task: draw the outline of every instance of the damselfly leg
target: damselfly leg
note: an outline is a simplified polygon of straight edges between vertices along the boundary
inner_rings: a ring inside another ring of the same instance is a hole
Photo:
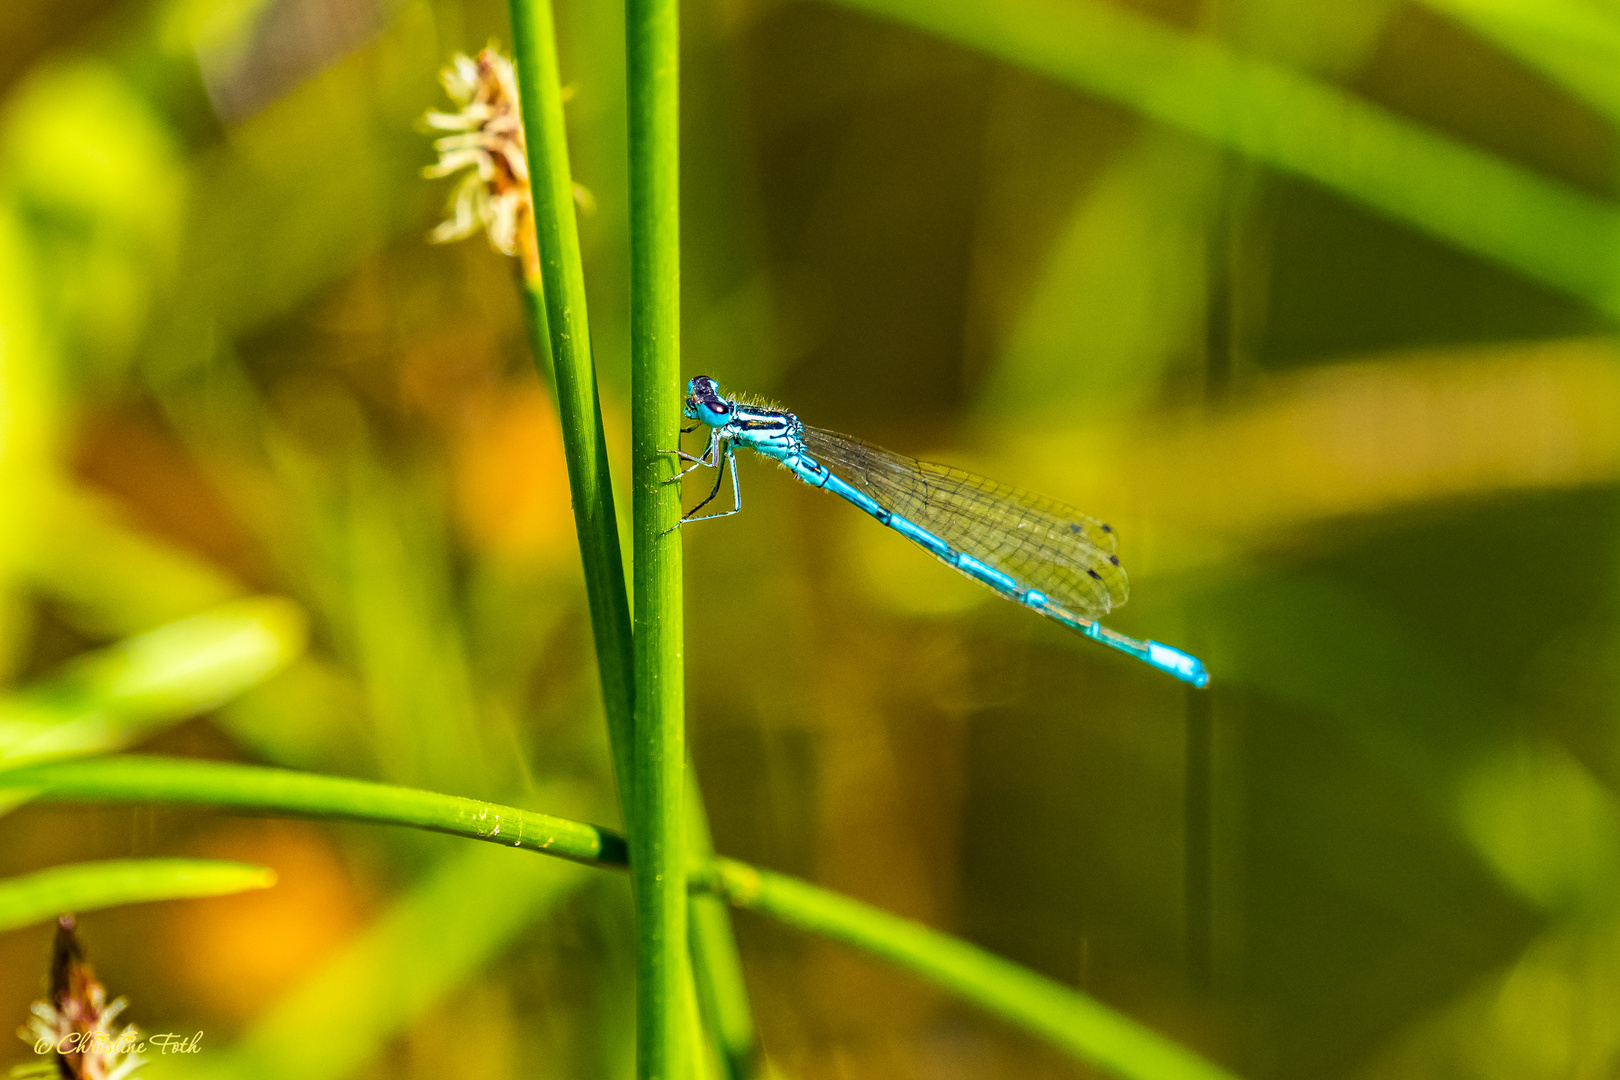
[[[680,448],[662,452],[676,456],[689,464],[671,477],[664,479],[662,483],[675,483],[700,466],[715,467],[720,464],[719,451],[723,440],[717,432],[711,432],[709,443],[702,454],[697,456],[690,455]],[[683,434],[690,432],[692,428],[681,429]]]
[[[728,441],[720,440],[725,443],[723,452],[717,455],[720,471],[717,475],[715,486],[704,500],[685,513],[678,524],[665,531],[665,534],[688,523],[733,515],[740,512],[741,507],[740,494],[740,486],[736,471],[734,446]],[[727,471],[730,473],[734,497],[734,506],[732,510],[695,517],[693,515],[711,502],[718,494]],[[700,464],[709,465],[708,461],[699,461]]]

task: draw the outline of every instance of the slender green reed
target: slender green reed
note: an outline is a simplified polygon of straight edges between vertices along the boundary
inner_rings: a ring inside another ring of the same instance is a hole
[[[510,0],[516,67],[529,157],[541,276],[527,285],[533,355],[557,393],[611,741],[622,807],[633,828],[636,788],[632,633],[592,360],[577,231],[575,221],[550,0]],[[692,957],[724,1061],[733,1080],[752,1075],[753,1030],[735,944],[723,909],[691,924]],[[680,715],[679,549],[673,537],[658,545],[650,558],[638,551],[638,565],[650,566],[657,557],[677,592],[662,597],[665,616],[651,622],[675,642],[675,653],[660,652],[669,668],[659,684],[665,694],[673,687],[676,716]],[[688,809],[698,858],[709,856],[701,800],[694,796]],[[657,494],[677,507],[679,495],[672,487]],[[679,397],[672,390],[665,402],[672,407]],[[638,407],[637,432],[646,431]],[[638,393],[638,402],[659,406]],[[674,612],[673,634],[666,613]]]
[[[529,281],[533,358],[555,387],[598,664],[621,800],[628,809],[632,786],[632,721],[631,624],[591,343],[563,111],[553,19],[549,0],[512,0],[509,4],[538,245],[541,281]],[[544,371],[549,356],[552,371]]]
[[[477,800],[378,783],[274,768],[130,755],[0,769],[0,788],[37,789],[41,798],[195,804],[295,816],[409,826],[554,855],[577,862],[622,866],[628,861],[624,840],[618,834],[592,825]]]
[[[724,858],[693,866],[689,886],[755,912],[850,945],[909,970],[1083,1061],[1130,1080],[1233,1080],[1230,1073],[1101,1003],[958,939],[802,881]],[[605,868],[624,869],[627,845],[616,833],[592,825],[475,800],[383,784],[253,766],[150,757],[126,756],[32,765],[0,772],[0,785],[32,788],[41,799],[208,805],[258,813],[403,825],[521,848]]]
[[[0,931],[50,921],[65,911],[80,912],[139,902],[225,895],[274,885],[277,877],[272,869],[230,861],[179,859],[119,859],[63,865],[0,881]]]
[[[683,633],[679,523],[681,493],[672,480],[679,464],[668,452],[678,444],[680,429],[678,3],[673,0],[629,0],[626,11],[630,194],[633,512],[635,575],[635,813],[631,823],[632,877],[638,908],[638,1076],[651,1080],[673,1077],[691,1060],[689,983],[685,963],[687,936]]]

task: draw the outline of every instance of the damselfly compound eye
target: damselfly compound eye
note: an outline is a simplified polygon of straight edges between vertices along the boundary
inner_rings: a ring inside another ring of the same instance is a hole
[[[688,384],[688,407],[697,411],[693,418],[702,419],[712,426],[719,426],[732,414],[732,405],[718,392],[718,385],[713,379],[706,376],[693,377]]]

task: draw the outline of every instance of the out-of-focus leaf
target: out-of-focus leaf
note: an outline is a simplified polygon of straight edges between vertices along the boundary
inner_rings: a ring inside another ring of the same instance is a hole
[[[149,631],[79,660],[47,684],[21,692],[0,703],[0,767],[99,752],[126,747],[154,729],[218,705],[279,670],[303,649],[305,628],[302,613],[286,599],[252,597]]]
[[[241,597],[246,588],[206,560],[119,522],[116,507],[83,489],[59,485],[48,495],[44,516],[51,543],[34,545],[22,566],[22,577],[30,586],[51,597],[72,624],[90,633],[117,635],[137,633]],[[364,712],[362,695],[350,676],[307,655],[293,661],[281,676],[225,704],[218,718],[235,738],[265,759],[313,769],[370,758],[360,750]]]
[[[1533,941],[1513,963],[1475,984],[1441,1009],[1410,1024],[1375,1055],[1357,1075],[1380,1080],[1426,1080],[1448,1074],[1486,1080],[1559,1080],[1603,1071],[1620,1056],[1620,1029],[1612,1020],[1620,1011],[1620,919],[1581,919],[1556,928]]]
[[[220,61],[234,60],[250,43],[249,38],[255,20],[270,4],[270,0],[174,0],[161,11],[160,37],[163,47],[172,53],[198,52]]]
[[[114,505],[82,488],[58,484],[51,489],[41,511],[41,527],[50,542],[33,544],[23,557],[22,573],[30,585],[61,603],[75,624],[93,633],[126,634],[142,631],[240,596],[246,589],[208,562],[138,531],[119,521]]]
[[[263,16],[279,7],[270,0],[175,0],[163,9],[160,16],[159,35],[163,48],[172,55],[193,55],[217,110],[221,103],[217,92],[251,55]]]
[[[279,431],[271,436],[272,460],[279,488],[288,493],[280,542],[305,575],[314,610],[330,632],[339,657],[358,677],[383,774],[389,780],[457,791],[481,789],[488,779],[478,772],[478,703],[473,696],[466,650],[449,569],[444,521],[447,511],[440,488],[427,473],[386,466],[358,434],[338,469]]]
[[[1202,615],[1218,644],[1204,656],[1215,678],[1257,688],[1276,698],[1312,708],[1334,718],[1362,745],[1449,811],[1471,762],[1498,737],[1490,722],[1500,708],[1485,689],[1467,680],[1443,654],[1404,630],[1376,606],[1323,580],[1274,576],[1263,582],[1236,584],[1220,592]]]
[[[172,136],[132,89],[110,67],[89,61],[40,66],[7,100],[0,126],[0,169],[11,194],[38,211],[116,230],[158,252],[172,245],[183,206],[184,188]]]
[[[152,1076],[234,1078],[297,1076],[304,1080],[335,1080],[352,1074],[380,1051],[384,1044],[500,953],[525,926],[551,908],[589,876],[585,867],[474,843],[446,859],[359,938],[259,1020],[239,1042],[198,1068],[182,1068],[170,1058],[154,1063]]]
[[[214,720],[256,758],[301,769],[346,769],[371,773],[376,759],[368,740],[363,689],[349,671],[313,654],[305,654],[272,679],[222,706]]]
[[[271,869],[234,862],[178,859],[129,859],[65,865],[0,881],[0,932],[53,919],[64,912],[80,912],[141,902],[223,895],[274,886],[277,875]]]
[[[1225,589],[1213,615],[1222,646],[1208,659],[1221,676],[1330,715],[1379,758],[1403,774],[1414,792],[1422,792],[1504,883],[1541,910],[1560,915],[1620,912],[1620,804],[1577,760],[1553,745],[1515,743],[1500,721],[1503,706],[1485,689],[1467,680],[1440,651],[1409,633],[1374,606],[1326,583],[1272,578],[1262,585]]]
[[[40,322],[33,263],[22,229],[8,206],[0,202],[0,494],[0,641],[0,672],[9,671],[18,642],[14,634],[17,601],[14,591],[19,562],[39,546],[36,538],[43,534],[42,504],[51,486],[58,431],[55,357]]]
[[[1363,61],[1384,28],[1391,12],[1397,9],[1401,0],[1345,0],[1329,5],[1303,5],[1290,0],[1247,0],[1211,9],[1207,26],[1244,53],[1262,56],[1299,69],[1332,76],[1348,75]]]
[[[1273,381],[1265,393],[1213,414],[1201,408],[1138,424],[1063,431],[1013,429],[998,460],[1016,463],[985,470],[991,475],[1019,476],[1029,488],[1055,495],[1114,525],[1121,538],[1121,555],[1133,575],[1216,566],[1325,522],[1505,492],[1568,488],[1613,482],[1620,473],[1620,354],[1606,341],[1581,340],[1424,353],[1327,368]]]
[[[185,195],[185,179],[171,134],[132,88],[110,66],[90,61],[46,64],[33,72],[8,100],[0,129],[0,188],[29,216],[41,295],[61,352],[92,377],[105,378],[119,374],[132,355],[155,292],[174,267]]]
[[[1160,386],[1166,369],[1178,359],[1185,365],[1204,362],[1210,301],[1252,309],[1251,256],[1230,250],[1251,220],[1258,190],[1254,170],[1214,145],[1160,127],[1143,130],[1091,181],[1046,251],[1045,262],[1033,284],[993,266],[979,275],[986,288],[1015,292],[991,307],[1022,309],[1000,337],[1002,344],[985,384],[985,403],[997,413],[1025,418],[1069,411],[1096,419],[1135,411]],[[1349,0],[1326,7],[1302,6],[1286,0],[1249,0],[1212,11],[1209,30],[1244,51],[1312,72],[1343,76],[1365,58],[1393,6],[1390,0]],[[1022,176],[1031,166],[1020,158],[1036,139],[997,139],[1009,145],[991,157],[990,166]],[[986,209],[1017,222],[1031,211],[1016,199]],[[1254,313],[1243,309],[1230,316],[1241,323]],[[1225,300],[1242,291],[1245,303]]]
[[[432,75],[441,59],[432,50],[431,14],[422,4],[406,4],[379,40],[347,57],[231,129],[227,143],[201,157],[194,166],[196,191],[179,280],[186,302],[173,310],[149,354],[151,373],[166,378],[209,366],[218,347],[283,314],[357,263],[410,223],[427,223],[426,208],[440,197],[418,175],[428,156],[426,141],[412,130],[423,108],[437,100]]]
[[[1613,793],[1597,781],[1579,762],[1552,745],[1506,749],[1477,764],[1462,781],[1456,802],[1464,831],[1502,877],[1526,897],[1546,909],[1563,913],[1620,912],[1620,808]]]
[[[1620,12],[1590,0],[1424,0],[1428,5],[1457,19],[1583,98],[1613,120],[1620,121],[1620,27]]]
[[[1138,110],[1153,120],[1206,138],[1284,171],[1305,177],[1397,220],[1518,270],[1614,314],[1620,313],[1620,212],[1603,202],[1412,122],[1327,84],[1271,62],[1239,56],[1210,39],[1178,32],[1161,22],[1097,0],[844,0],[849,6],[896,19]]]
[[[986,390],[990,405],[1002,414],[1047,415],[1061,411],[1094,417],[1133,411],[1159,383],[1167,365],[1198,329],[1206,287],[1206,240],[1211,228],[1210,215],[1219,207],[1220,161],[1217,150],[1166,132],[1148,132],[1115,161],[1082,200],[1047,256],[1047,265],[1031,291],[1024,312],[1010,330]]]

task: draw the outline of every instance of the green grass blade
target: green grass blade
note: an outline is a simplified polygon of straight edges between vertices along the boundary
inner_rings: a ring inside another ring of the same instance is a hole
[[[628,806],[632,776],[632,656],[631,623],[604,430],[599,405],[562,104],[554,27],[549,0],[510,0],[510,12],[541,270],[541,282],[530,281],[533,343],[534,360],[555,388],[598,664],[622,805]]]
[[[1274,63],[1235,54],[1211,39],[1193,36],[1101,0],[841,0],[852,7],[901,21],[1136,110],[1160,123],[1194,133],[1282,171],[1303,177],[1390,217],[1569,293],[1613,315],[1620,315],[1620,211],[1599,200],[1421,126],[1318,80]]]
[[[1056,230],[1041,273],[1033,279],[1024,309],[1009,327],[983,396],[1003,416],[1101,416],[1129,414],[1160,390],[1164,374],[1203,315],[1207,255],[1204,250],[1220,203],[1221,155],[1207,143],[1161,129],[1149,129],[1117,153],[1078,201],[1066,224]],[[1069,378],[1076,357],[1086,357],[1087,379]]]
[[[574,861],[622,866],[628,862],[622,837],[592,825],[481,801],[379,783],[253,766],[142,756],[117,756],[83,761],[48,763],[0,771],[0,785],[35,788],[43,799],[196,804],[280,814],[410,826],[558,856]]]
[[[677,1076],[696,1051],[690,1043],[686,874],[683,637],[680,542],[673,529],[680,520],[680,487],[663,482],[675,476],[677,460],[667,452],[678,445],[680,428],[678,3],[674,0],[631,0],[626,9],[630,193],[633,515],[635,586],[635,796],[630,826],[633,883],[638,913],[638,1075],[647,1079]]]
[[[846,943],[903,967],[1086,1061],[1133,1080],[1230,1080],[1232,1075],[1092,999],[955,938],[790,877],[759,870],[726,858],[692,872],[691,884],[761,914]],[[119,757],[27,766],[0,775],[5,782],[20,781],[43,791],[46,798],[222,806],[261,813],[329,818],[411,826],[530,850],[607,868],[625,867],[625,841],[613,832],[580,822],[457,797],[373,783],[259,767],[161,758]],[[366,956],[390,956],[381,946]]]
[[[277,877],[271,869],[229,861],[177,859],[127,859],[69,864],[0,881],[0,932],[49,921],[66,912],[81,912],[141,902],[215,896],[274,886]]]
[[[228,603],[204,613],[167,624],[76,660],[51,681],[0,701],[0,767],[123,748],[157,728],[218,705],[271,676],[303,650],[305,629],[302,613],[287,600],[260,597]]]
[[[1128,1080],[1233,1080],[1233,1075],[1137,1022],[1065,986],[945,934],[793,878],[764,871],[724,858],[715,861],[713,886],[732,903],[808,931],[842,941],[913,972],[1070,1053],[1074,1057]]]
[[[63,605],[74,625],[113,636],[139,632],[242,596],[248,590],[213,565],[191,553],[127,526],[112,503],[86,489],[63,485],[55,488],[44,506],[44,526],[53,542],[31,547],[21,571],[31,586]]]

